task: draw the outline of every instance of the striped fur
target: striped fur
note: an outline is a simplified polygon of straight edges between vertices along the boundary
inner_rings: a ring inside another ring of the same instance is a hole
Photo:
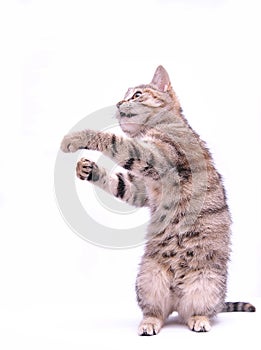
[[[123,100],[118,103],[117,119],[127,138],[108,133],[90,130],[84,130],[65,136],[61,146],[63,152],[73,152],[83,148],[100,151],[128,171],[111,175],[91,161],[83,158],[78,162],[76,171],[79,178],[94,184],[118,198],[137,207],[147,206],[152,214],[147,233],[147,240],[136,283],[137,300],[144,316],[138,331],[140,335],[152,335],[157,334],[167,318],[173,311],[177,311],[189,328],[198,332],[210,330],[210,318],[222,311],[255,311],[254,307],[247,303],[225,303],[227,276],[227,268],[230,252],[230,232],[231,220],[221,176],[216,170],[210,153],[205,144],[191,128],[184,117],[178,100],[171,86],[168,75],[163,67],[159,65],[150,84],[137,86],[128,90]]]
[[[225,304],[221,312],[254,312],[256,311],[255,307],[251,304],[246,302],[225,302]]]

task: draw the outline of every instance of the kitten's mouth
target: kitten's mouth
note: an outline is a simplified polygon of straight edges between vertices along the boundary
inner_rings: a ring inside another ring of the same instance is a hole
[[[138,114],[128,113],[120,112],[120,116],[123,117],[131,118],[136,116]]]

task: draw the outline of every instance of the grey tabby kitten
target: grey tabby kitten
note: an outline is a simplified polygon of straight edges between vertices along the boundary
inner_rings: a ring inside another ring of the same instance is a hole
[[[78,162],[76,171],[79,178],[94,184],[118,198],[132,205],[139,207],[148,206],[152,215],[147,234],[147,241],[136,283],[137,301],[144,315],[138,330],[139,335],[154,335],[158,333],[167,317],[175,310],[191,330],[198,332],[210,331],[210,318],[223,311],[255,311],[255,307],[248,303],[225,303],[227,276],[227,268],[230,252],[230,232],[231,220],[221,177],[214,166],[211,155],[205,144],[191,128],[184,117],[178,100],[173,90],[166,70],[159,65],[150,84],[137,86],[128,90],[123,100],[117,104],[117,117],[122,130],[130,137],[126,138],[114,134],[88,130],[73,133],[64,137],[61,148],[64,152],[74,152],[80,149],[87,149],[100,151],[128,171],[127,173],[119,172],[110,177],[105,169],[97,166],[94,162],[83,158]]]

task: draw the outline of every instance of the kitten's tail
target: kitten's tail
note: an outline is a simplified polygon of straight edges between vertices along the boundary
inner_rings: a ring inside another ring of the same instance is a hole
[[[225,303],[221,312],[255,312],[256,310],[255,306],[247,302],[225,302]]]

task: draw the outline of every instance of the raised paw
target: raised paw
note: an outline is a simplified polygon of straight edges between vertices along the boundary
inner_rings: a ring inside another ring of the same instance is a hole
[[[97,166],[95,163],[85,158],[81,158],[78,162],[76,167],[76,171],[77,177],[81,179],[82,180],[92,180],[93,170],[98,167]]]
[[[141,323],[138,329],[138,334],[142,336],[150,336],[157,335],[159,332],[162,326],[162,321],[158,319],[155,317],[148,317],[150,318],[145,318]]]
[[[191,330],[197,332],[206,332],[210,331],[211,327],[208,317],[204,316],[192,316],[188,321],[188,325]]]
[[[61,145],[61,150],[66,153],[73,152],[75,152],[80,149],[87,148],[86,145],[86,133],[83,131],[79,131],[81,132],[76,132],[66,135],[63,139]]]

